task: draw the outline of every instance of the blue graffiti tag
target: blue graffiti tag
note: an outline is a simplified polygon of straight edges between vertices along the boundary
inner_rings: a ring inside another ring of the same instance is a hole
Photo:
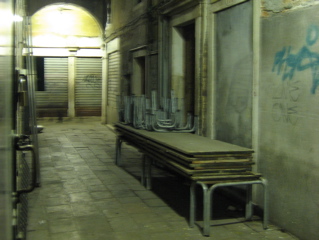
[[[319,85],[319,53],[313,52],[308,48],[315,44],[319,38],[319,26],[313,25],[308,28],[306,39],[306,45],[301,48],[297,54],[292,54],[292,46],[285,47],[280,51],[277,52],[275,56],[274,63],[272,70],[274,72],[276,71],[278,75],[282,74],[282,79],[283,81],[287,79],[290,80],[293,78],[296,71],[303,71],[311,68],[312,74],[312,79],[313,81],[311,89],[311,93],[314,94],[316,93],[316,90]]]

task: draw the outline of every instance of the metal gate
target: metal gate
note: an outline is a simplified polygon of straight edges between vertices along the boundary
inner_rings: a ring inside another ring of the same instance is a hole
[[[102,90],[102,60],[99,58],[77,58],[75,72],[76,70],[75,91],[75,112],[76,116],[101,116]]]
[[[44,91],[36,91],[36,100],[38,116],[40,117],[51,116],[59,117],[63,117],[67,116],[68,102],[68,58],[64,57],[65,58],[44,58],[44,70],[45,76]]]
[[[13,78],[12,73],[14,68],[13,63],[12,51],[9,50],[13,48],[13,23],[10,23],[7,16],[13,16],[14,12],[13,7],[13,1],[9,0],[1,1],[1,12],[0,19],[1,23],[6,23],[1,25],[0,60],[0,96],[1,94],[0,102],[0,148],[0,238],[4,240],[13,240],[13,228],[12,224],[13,220],[13,206],[12,195],[14,190],[13,181],[13,161],[12,131],[13,127],[12,120],[13,107],[12,106],[12,80]]]

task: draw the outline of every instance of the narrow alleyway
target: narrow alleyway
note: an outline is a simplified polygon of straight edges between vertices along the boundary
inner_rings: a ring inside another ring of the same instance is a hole
[[[188,186],[180,179],[160,170],[154,170],[154,191],[148,191],[139,183],[141,159],[141,153],[130,147],[125,145],[123,151],[124,167],[120,168],[114,165],[115,143],[115,135],[107,126],[99,124],[99,118],[91,117],[59,121],[52,119],[39,120],[39,124],[44,126],[43,133],[39,134],[41,170],[41,187],[36,189],[29,197],[29,220],[27,240],[172,240],[196,240],[200,239],[233,240],[282,239],[291,240],[295,238],[271,225],[268,230],[263,230],[261,222],[256,216],[256,221],[248,222],[240,222],[239,218],[224,220],[212,221],[213,225],[210,237],[203,237],[198,227],[188,228]],[[226,201],[220,197],[221,207]],[[225,205],[226,210],[235,210]],[[223,224],[226,222],[235,222],[235,224]]]

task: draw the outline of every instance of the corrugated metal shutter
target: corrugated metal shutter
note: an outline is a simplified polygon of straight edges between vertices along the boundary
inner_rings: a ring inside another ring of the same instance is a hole
[[[119,52],[115,52],[110,54],[109,53],[108,62],[108,71],[107,98],[107,104],[108,106],[116,108],[116,104],[117,96],[119,93],[119,85],[120,81],[119,76],[119,65],[120,57]]]
[[[36,104],[38,112],[41,116],[58,116],[65,115],[67,111],[68,105],[68,58],[45,58],[44,61],[45,87],[45,91],[36,91]]]
[[[102,86],[102,60],[99,58],[76,58],[76,70],[75,93],[75,110],[77,116],[101,116]]]

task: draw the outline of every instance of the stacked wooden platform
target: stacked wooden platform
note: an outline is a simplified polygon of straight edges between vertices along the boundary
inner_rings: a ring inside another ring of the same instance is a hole
[[[252,185],[263,185],[264,207],[263,225],[266,230],[268,222],[268,202],[267,183],[266,179],[262,178],[260,173],[252,173],[252,166],[254,163],[252,159],[253,150],[224,142],[213,140],[193,134],[187,133],[168,133],[152,132],[138,129],[118,123],[114,126],[118,135],[116,147],[116,163],[118,166],[121,162],[121,145],[123,141],[135,147],[144,154],[142,177],[142,184],[146,183],[147,190],[151,188],[151,168],[150,159],[161,163],[191,181],[190,190],[190,214],[189,223],[190,227],[195,227],[196,197],[195,190],[196,186],[202,187],[203,193],[203,235],[210,236],[210,222],[212,210],[213,194],[216,188],[231,186],[246,186],[247,191],[246,196],[246,219],[251,219],[253,214],[252,193]]]
[[[213,184],[221,182],[247,181],[259,179],[261,175],[252,172],[252,166],[254,163],[252,159],[253,150],[224,142],[213,140],[190,133],[168,133],[152,132],[144,130],[140,130],[123,124],[117,123],[115,128],[119,138],[135,147],[152,159],[157,161],[178,173],[194,181],[200,181],[209,184]]]

